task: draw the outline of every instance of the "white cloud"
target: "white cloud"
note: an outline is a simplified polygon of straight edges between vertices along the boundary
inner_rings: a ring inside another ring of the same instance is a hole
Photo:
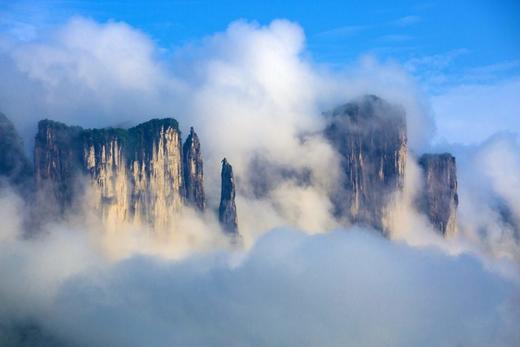
[[[519,313],[513,310],[519,285],[486,271],[476,259],[468,256],[450,257],[434,249],[415,249],[393,243],[367,231],[342,231],[312,237],[296,231],[278,230],[267,234],[249,251],[243,254],[217,253],[189,258],[177,263],[152,257],[137,256],[113,263],[99,256],[95,246],[78,233],[64,230],[51,236],[30,241],[0,242],[0,308],[0,318],[11,317],[0,331],[0,340],[10,334],[5,329],[27,319],[41,329],[41,334],[32,337],[47,336],[71,345],[150,346],[177,345],[203,346],[256,345],[261,344],[282,345],[429,346],[468,344],[475,346],[514,346],[520,338],[514,324]]]
[[[453,150],[457,160],[459,188],[459,237],[470,243],[474,249],[491,254],[496,258],[500,258],[520,260],[520,202],[519,198],[520,194],[519,174],[520,170],[520,147],[516,136],[504,134],[495,136],[476,146],[454,146]]]
[[[443,53],[427,56],[415,57],[410,59],[403,64],[405,68],[413,73],[419,72],[420,70],[424,70],[430,73],[438,73],[453,63],[454,60],[470,52],[466,49],[462,48]]]

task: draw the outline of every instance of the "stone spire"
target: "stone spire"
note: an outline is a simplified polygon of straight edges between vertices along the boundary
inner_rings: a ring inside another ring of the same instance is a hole
[[[221,197],[219,209],[219,220],[224,230],[233,235],[238,235],[237,215],[235,201],[235,187],[232,167],[225,158],[222,160],[221,183]]]
[[[419,203],[422,211],[424,211],[435,228],[444,236],[449,236],[454,234],[456,230],[456,214],[458,203],[456,167],[456,162],[454,157],[448,153],[442,154],[425,154],[420,158],[419,163],[423,170],[424,176],[424,190],[421,199]]]
[[[183,146],[183,169],[185,188],[185,198],[187,203],[201,211],[203,211],[205,207],[205,197],[203,183],[203,164],[199,140],[197,135],[195,132],[193,127],[191,127],[189,136],[187,138]]]

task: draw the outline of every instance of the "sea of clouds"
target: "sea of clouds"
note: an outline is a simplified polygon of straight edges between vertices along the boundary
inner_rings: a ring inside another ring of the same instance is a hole
[[[4,82],[0,90],[0,107],[23,135],[29,154],[38,119],[46,118],[86,127],[131,126],[155,117],[175,116],[184,132],[193,125],[201,138],[209,209],[203,216],[187,209],[179,218],[175,228],[161,238],[131,229],[108,235],[82,211],[59,221],[46,223],[39,234],[27,238],[28,204],[7,186],[0,193],[0,344],[58,346],[256,346],[260,345],[369,346],[515,346],[520,344],[518,325],[520,308],[519,240],[520,206],[520,146],[514,134],[498,134],[478,145],[430,144],[435,133],[434,118],[427,98],[409,75],[398,64],[378,62],[375,57],[362,57],[357,64],[333,71],[314,62],[305,48],[305,33],[298,24],[279,19],[265,26],[245,21],[232,22],[227,29],[168,52],[158,47],[150,36],[127,24],[118,22],[100,23],[79,16],[28,41],[0,34],[0,73]],[[446,241],[433,231],[426,218],[416,211],[413,203],[421,183],[420,169],[409,159],[404,191],[390,211],[391,232],[386,239],[377,232],[346,226],[335,219],[329,197],[340,174],[336,154],[320,134],[325,124],[321,112],[366,93],[375,94],[406,108],[411,158],[429,150],[451,150],[457,158],[460,200],[458,235]],[[222,236],[213,213],[218,202],[220,160],[225,156],[232,163],[237,179],[237,208],[243,248],[231,247]],[[274,169],[261,177],[269,189],[257,193],[254,160]],[[309,174],[306,184],[275,174],[277,168]]]

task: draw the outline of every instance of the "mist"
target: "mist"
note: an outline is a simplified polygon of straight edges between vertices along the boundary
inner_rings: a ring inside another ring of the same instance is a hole
[[[335,70],[314,62],[306,49],[304,28],[288,20],[276,20],[267,25],[244,21],[232,22],[227,29],[169,51],[158,46],[150,36],[123,22],[100,23],[79,16],[26,42],[4,34],[0,35],[0,70],[6,87],[0,89],[0,110],[11,118],[24,138],[29,156],[38,120],[46,118],[84,127],[129,127],[154,117],[176,117],[184,134],[193,125],[201,138],[209,209],[204,215],[186,207],[172,228],[159,235],[132,225],[117,226],[112,234],[104,232],[103,226],[82,207],[63,219],[45,222],[40,233],[28,238],[25,224],[30,208],[14,190],[4,186],[0,194],[0,279],[0,343],[68,346],[259,345],[396,346],[514,346],[519,344],[520,268],[519,222],[520,218],[520,150],[514,135],[497,135],[478,145],[432,144],[435,133],[434,115],[428,100],[412,76],[396,63],[379,61],[374,56],[362,56],[355,64]],[[405,108],[411,157],[407,165],[404,190],[388,209],[389,235],[343,223],[334,216],[330,196],[341,173],[336,152],[320,134],[325,126],[321,113],[364,94],[375,94]],[[428,150],[453,150],[457,158],[460,200],[457,237],[443,239],[413,205],[422,185],[419,166],[411,159]],[[219,190],[219,162],[224,156],[233,164],[237,181],[238,224],[244,242],[238,247],[223,236],[213,212],[217,207]],[[29,326],[38,332],[24,340],[16,332]]]
[[[116,262],[106,258],[87,231],[56,226],[46,238],[23,240],[8,232],[16,232],[16,221],[2,229],[1,255],[0,316],[2,323],[0,338],[8,344],[22,342],[10,332],[29,321],[43,331],[38,341],[50,345],[81,346],[104,345],[124,346],[201,345],[241,345],[276,344],[391,346],[439,345],[512,346],[519,342],[520,336],[514,327],[518,317],[519,284],[486,269],[478,258],[470,255],[451,256],[437,248],[414,248],[401,243],[392,243],[374,231],[357,229],[335,231],[322,235],[310,236],[298,230],[285,228],[269,231],[248,251],[212,251],[175,261],[155,256],[137,255]],[[2,211],[6,201],[12,202],[14,197],[2,195]]]

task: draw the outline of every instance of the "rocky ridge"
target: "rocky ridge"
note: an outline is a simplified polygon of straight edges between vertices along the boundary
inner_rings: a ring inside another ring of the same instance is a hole
[[[341,160],[342,180],[331,199],[334,205],[336,216],[354,224],[362,224],[382,231],[387,232],[384,220],[387,207],[396,194],[404,189],[405,170],[407,162],[415,159],[409,155],[407,139],[406,114],[400,106],[394,105],[374,95],[367,95],[336,108],[324,114],[328,124],[324,132],[325,136],[337,151]],[[425,214],[438,232],[445,236],[453,234],[456,228],[456,210],[458,205],[457,184],[455,158],[449,154],[425,154],[419,159],[419,164],[422,168],[425,185],[420,193],[418,205],[420,211]]]
[[[184,206],[189,206],[203,213],[206,207],[202,153],[200,140],[192,127],[183,145],[177,120],[171,118],[154,119],[128,129],[113,128],[85,129],[49,120],[40,120],[34,146],[34,174],[23,154],[21,142],[8,118],[0,114],[0,156],[0,176],[12,180],[33,178],[37,194],[45,205],[53,207],[56,213],[63,214],[86,200],[107,225],[117,226],[123,223],[136,223],[150,225],[159,230],[169,226]],[[324,114],[327,125],[323,134],[337,152],[341,161],[342,178],[330,199],[333,203],[336,218],[350,224],[361,224],[386,232],[384,220],[387,205],[395,195],[403,189],[407,162],[415,159],[408,153],[406,117],[403,109],[376,96],[369,95],[351,101]],[[448,154],[424,154],[418,162],[424,172],[424,186],[416,205],[429,219],[438,232],[446,237],[456,232],[456,213],[458,202],[455,158]],[[237,207],[235,201],[236,190],[232,167],[226,159],[222,160],[220,204],[218,214],[223,229],[230,235],[238,235]],[[266,190],[270,185],[263,183],[258,192]],[[302,185],[306,181],[302,175]],[[257,166],[263,166],[259,160]]]

